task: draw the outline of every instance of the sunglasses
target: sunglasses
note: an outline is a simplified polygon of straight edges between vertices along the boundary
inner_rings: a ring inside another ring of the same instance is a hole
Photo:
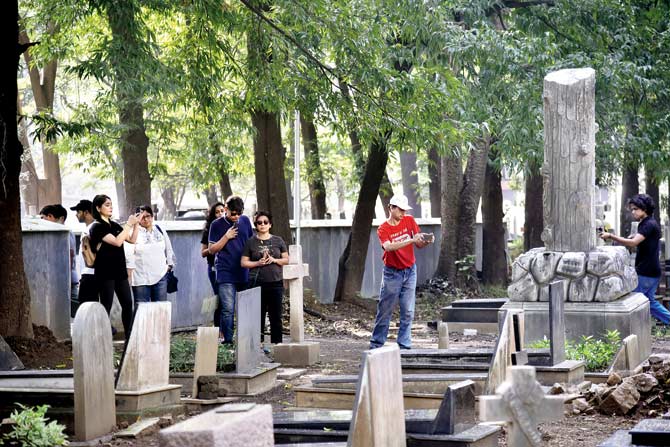
[[[228,211],[228,215],[231,217],[241,216],[242,214],[241,212],[233,211]]]
[[[259,226],[260,225],[268,225],[270,222],[267,220],[260,220],[255,222],[255,225]]]

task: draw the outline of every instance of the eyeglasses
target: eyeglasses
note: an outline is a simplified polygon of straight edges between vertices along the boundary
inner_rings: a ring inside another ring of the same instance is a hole
[[[241,216],[242,213],[241,212],[233,211],[228,211],[228,215],[231,217]]]
[[[269,220],[258,220],[260,221],[256,221],[255,224],[256,226],[263,225],[268,225],[270,223]]]

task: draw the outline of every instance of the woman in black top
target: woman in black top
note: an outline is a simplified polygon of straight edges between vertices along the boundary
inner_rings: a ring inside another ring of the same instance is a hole
[[[96,253],[94,268],[94,274],[100,293],[100,299],[108,314],[110,313],[115,292],[122,309],[122,319],[126,341],[129,339],[132,324],[133,310],[133,302],[128,277],[125,254],[123,245],[125,241],[134,244],[138,233],[137,227],[139,220],[138,215],[131,215],[123,227],[111,219],[113,209],[111,199],[105,195],[97,195],[93,200],[92,213],[96,221],[91,227],[90,232],[91,246]]]
[[[254,214],[254,224],[256,228],[256,235],[247,241],[241,259],[241,266],[249,269],[249,288],[261,286],[261,332],[265,332],[265,314],[269,314],[271,338],[271,344],[282,343],[282,303],[284,290],[283,285],[282,266],[289,262],[286,244],[281,237],[270,234],[270,230],[272,226],[272,217],[270,213],[265,211],[259,211]]]
[[[215,296],[218,294],[218,288],[216,282],[215,255],[210,252],[209,247],[209,231],[212,222],[225,214],[224,209],[225,205],[221,202],[216,202],[210,207],[202,234],[201,241],[201,256],[207,259],[208,278]],[[217,298],[217,307],[214,313],[213,321],[215,326],[219,325],[220,313],[219,301]]]

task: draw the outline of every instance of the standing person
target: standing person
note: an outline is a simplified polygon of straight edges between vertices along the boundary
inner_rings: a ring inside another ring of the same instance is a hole
[[[76,307],[79,285],[79,280],[80,280],[76,264],[76,239],[73,232],[69,230],[69,257],[71,276],[71,310],[71,317],[74,317],[74,311],[76,311]],[[44,220],[46,220],[64,225],[67,217],[67,210],[60,204],[56,204],[52,205],[48,205],[40,211],[40,217]]]
[[[175,256],[167,232],[154,223],[154,213],[151,205],[145,205],[137,208],[136,212],[139,213],[139,226],[135,244],[131,246],[130,264],[133,269],[131,278],[132,288],[135,303],[165,301],[167,300],[167,273],[173,269],[175,264]]]
[[[224,216],[224,204],[220,202],[215,202],[209,209],[208,215],[207,215],[201,238],[201,256],[207,260],[207,264],[208,278],[214,294],[218,295],[218,290],[216,282],[215,256],[209,251],[209,234],[211,223],[217,219]],[[220,307],[217,299],[217,304],[213,320],[215,325],[220,325]]]
[[[247,216],[242,215],[244,204],[243,200],[238,196],[231,196],[225,201],[224,216],[212,222],[209,234],[209,252],[215,256],[217,291],[221,307],[219,324],[221,341],[226,344],[233,344],[234,313],[236,296],[237,291],[244,290],[248,281],[248,270],[242,267],[240,263],[242,252],[247,240],[253,236],[250,220]]]
[[[377,233],[384,252],[383,256],[384,268],[379,300],[374,328],[370,342],[370,349],[382,347],[385,343],[387,338],[390,320],[395,304],[399,301],[400,313],[400,323],[397,342],[401,349],[411,349],[411,327],[414,314],[416,281],[417,277],[414,251],[414,247],[423,248],[434,241],[434,237],[430,234],[423,234],[412,216],[406,214],[406,211],[412,209],[408,204],[408,200],[405,195],[397,194],[391,198],[389,206],[389,217],[378,229]]]
[[[665,324],[670,324],[670,312],[656,300],[655,295],[661,276],[661,269],[659,259],[659,254],[661,231],[660,226],[653,216],[655,205],[653,198],[646,194],[637,194],[628,200],[628,205],[634,219],[639,222],[637,233],[629,238],[625,238],[606,232],[601,233],[600,237],[604,240],[612,240],[626,247],[637,247],[637,252],[635,260],[635,268],[638,275],[638,284],[634,292],[640,292],[649,299],[651,315]]]
[[[105,195],[95,195],[92,204],[92,214],[96,221],[90,228],[91,247],[96,253],[94,268],[94,273],[100,296],[100,300],[109,315],[110,314],[115,292],[121,306],[125,340],[129,339],[132,325],[133,311],[133,304],[126,266],[126,260],[123,245],[125,241],[134,244],[138,233],[137,226],[140,218],[137,214],[129,216],[128,221],[122,226],[111,219],[113,209],[111,199]]]
[[[94,269],[85,265],[83,258],[80,245],[78,256],[81,267],[77,303],[73,302],[72,311],[72,317],[75,314],[80,304],[85,302],[92,301],[99,302],[99,296],[96,283],[94,276]],[[92,214],[92,201],[83,199],[73,207],[69,208],[76,212],[77,220],[81,223],[85,224],[85,228],[82,232],[81,237],[89,236],[89,231],[91,226],[95,221]]]
[[[265,211],[259,211],[254,214],[254,223],[256,230],[256,235],[247,240],[241,259],[241,266],[249,270],[249,287],[261,286],[261,333],[265,333],[265,315],[269,313],[271,341],[272,344],[282,343],[282,303],[284,290],[283,285],[282,266],[288,264],[289,260],[287,247],[282,238],[271,234],[270,230],[272,226],[272,217],[270,213]]]

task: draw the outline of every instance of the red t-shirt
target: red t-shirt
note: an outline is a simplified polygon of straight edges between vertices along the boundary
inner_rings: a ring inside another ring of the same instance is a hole
[[[419,228],[413,217],[406,214],[396,226],[390,225],[387,220],[378,228],[377,233],[382,246],[387,241],[392,243],[405,241],[413,238],[415,234],[420,232]],[[392,267],[398,269],[405,269],[410,267],[415,264],[414,245],[411,244],[394,251],[384,251],[383,256],[383,261],[386,266]]]

